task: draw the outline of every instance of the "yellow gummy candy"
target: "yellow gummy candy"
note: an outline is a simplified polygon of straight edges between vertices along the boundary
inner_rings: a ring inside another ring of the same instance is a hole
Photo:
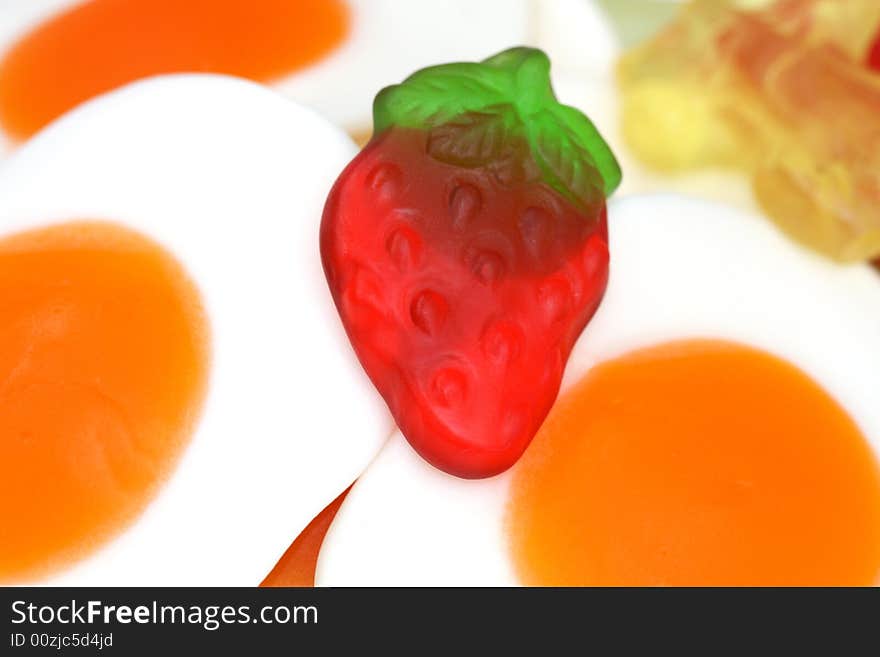
[[[781,0],[745,3],[732,0],[697,0],[684,7],[675,21],[649,42],[624,55],[617,70],[623,97],[622,124],[626,141],[647,164],[664,171],[678,171],[707,166],[735,167],[750,174],[758,201],[779,226],[796,239],[838,260],[853,261],[880,257],[880,75],[864,66],[864,56],[880,25],[880,3],[876,0]]]

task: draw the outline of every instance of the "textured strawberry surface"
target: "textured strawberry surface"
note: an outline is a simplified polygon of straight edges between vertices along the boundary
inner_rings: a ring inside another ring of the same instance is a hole
[[[445,145],[449,137],[442,127],[432,130],[392,127],[375,137],[341,175],[327,200],[321,230],[321,251],[328,282],[346,331],[364,368],[387,403],[405,437],[426,460],[448,473],[469,478],[490,476],[509,468],[523,452],[554,402],[570,349],[601,301],[609,273],[604,195],[598,193],[585,204],[573,202],[543,180],[524,143],[507,140],[502,151],[477,166],[465,166]]]

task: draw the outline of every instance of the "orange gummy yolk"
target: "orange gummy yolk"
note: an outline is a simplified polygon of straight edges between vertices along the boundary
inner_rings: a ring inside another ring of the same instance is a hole
[[[209,343],[208,330],[198,293],[180,266],[166,252],[143,236],[110,223],[68,223],[0,239],[0,582],[38,578],[93,550],[131,522],[155,493],[183,450],[199,413],[206,388]]]
[[[148,75],[179,72],[208,72],[235,75],[266,83],[319,60],[343,40],[348,30],[348,8],[342,0],[91,0],[81,3],[34,29],[10,49],[0,65],[0,122],[11,136],[24,139],[61,114],[91,97]]]
[[[513,480],[508,519],[514,563],[523,583],[538,585],[872,585],[880,573],[880,470],[868,444],[842,408],[802,372],[774,356],[740,345],[715,341],[686,341],[641,350],[598,366],[560,399],[518,467]]]

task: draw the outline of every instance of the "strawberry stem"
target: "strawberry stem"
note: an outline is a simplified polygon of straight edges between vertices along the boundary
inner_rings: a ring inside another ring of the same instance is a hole
[[[490,119],[495,116],[510,129],[506,133],[524,136],[545,181],[566,196],[584,205],[591,204],[598,191],[607,198],[619,184],[622,174],[613,153],[590,120],[581,111],[557,102],[550,80],[550,61],[546,54],[537,49],[518,47],[501,52],[479,63],[455,63],[429,67],[416,72],[400,84],[387,87],[378,94],[374,102],[374,136],[394,126],[429,130],[452,123],[461,122],[465,116],[480,115],[488,132],[484,139],[493,139],[502,133]],[[502,150],[486,148],[487,154]],[[489,164],[477,161],[474,166]]]

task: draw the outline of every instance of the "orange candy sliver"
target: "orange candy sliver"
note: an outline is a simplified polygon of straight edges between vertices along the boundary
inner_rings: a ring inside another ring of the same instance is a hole
[[[313,587],[315,583],[316,566],[324,538],[350,489],[350,486],[329,504],[303,529],[271,571],[261,583],[261,587]]]

